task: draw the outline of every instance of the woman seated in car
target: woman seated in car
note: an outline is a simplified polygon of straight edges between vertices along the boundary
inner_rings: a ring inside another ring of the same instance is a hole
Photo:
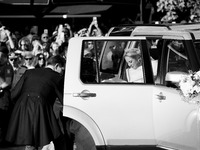
[[[125,51],[125,55],[124,55],[126,63],[127,61],[128,68],[126,70],[126,75],[128,82],[140,82],[140,83],[144,81],[143,74],[142,62],[141,53],[139,49],[137,48],[133,48],[129,49],[126,49]]]

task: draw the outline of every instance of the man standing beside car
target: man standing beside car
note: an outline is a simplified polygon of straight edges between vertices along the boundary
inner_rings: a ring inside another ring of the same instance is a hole
[[[62,76],[59,74],[63,71],[65,64],[65,59],[58,55],[52,57],[48,59],[46,68],[42,68],[30,69],[26,70],[16,85],[13,89],[11,93],[11,99],[15,104],[11,115],[7,133],[6,140],[11,143],[22,146],[22,145],[26,146],[26,150],[31,150],[35,148],[44,149],[50,145],[53,141],[55,145],[55,149],[65,149],[66,145],[62,140],[62,138],[64,142],[64,138],[57,120],[53,110],[53,106],[55,102],[56,98],[58,98],[62,105],[63,95],[63,85],[64,81]],[[62,142],[59,144],[57,143]]]

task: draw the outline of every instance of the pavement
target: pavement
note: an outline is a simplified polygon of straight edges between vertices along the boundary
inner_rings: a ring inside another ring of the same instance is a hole
[[[3,145],[0,145],[0,150],[25,150],[25,146],[14,146],[10,144],[7,143]]]
[[[25,150],[25,147],[11,147],[7,146],[9,147],[0,147],[0,150]]]

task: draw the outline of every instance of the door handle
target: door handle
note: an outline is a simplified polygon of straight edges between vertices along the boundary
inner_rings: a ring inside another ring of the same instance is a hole
[[[87,90],[83,90],[82,92],[78,93],[73,93],[73,97],[80,97],[84,99],[88,99],[90,97],[96,97],[96,93],[92,93]]]
[[[76,97],[96,97],[96,93],[74,93],[73,96]]]
[[[156,95],[158,100],[163,101],[161,100],[166,100],[166,95],[165,97],[161,91],[160,93]]]

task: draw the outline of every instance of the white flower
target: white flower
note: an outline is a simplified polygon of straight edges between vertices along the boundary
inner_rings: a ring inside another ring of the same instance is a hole
[[[197,74],[200,78],[200,71],[196,72],[196,76]]]
[[[194,91],[198,93],[200,92],[200,86],[198,85],[199,86],[195,85],[193,88]]]
[[[190,74],[189,75],[185,75],[181,77],[179,84],[179,89],[180,87],[181,94],[184,98],[184,100],[188,102],[190,101],[192,102],[194,97],[196,97],[200,92],[200,71],[196,72],[190,72]],[[196,100],[197,102],[197,99]]]

